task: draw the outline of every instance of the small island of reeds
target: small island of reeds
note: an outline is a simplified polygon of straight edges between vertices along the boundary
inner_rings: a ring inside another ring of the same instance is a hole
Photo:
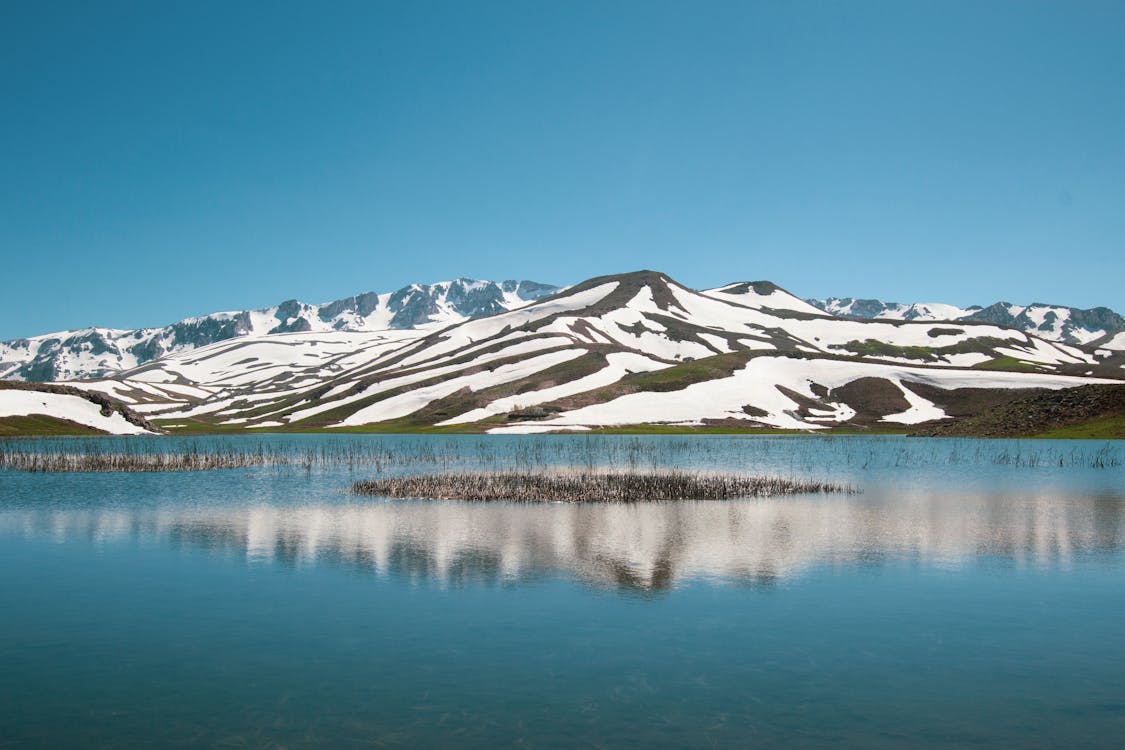
[[[684,500],[724,500],[806,493],[856,493],[854,488],[833,483],[766,476],[693,472],[617,472],[558,471],[531,473],[517,472],[449,473],[391,477],[355,482],[352,492],[400,499],[531,502],[660,502]]]

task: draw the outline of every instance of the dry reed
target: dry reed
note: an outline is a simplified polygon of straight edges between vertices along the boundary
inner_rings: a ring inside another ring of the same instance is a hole
[[[353,486],[354,493],[406,499],[537,502],[654,502],[684,500],[721,500],[805,493],[855,493],[853,488],[832,483],[765,476],[687,472],[655,472],[649,473],[576,471],[548,473],[493,472],[485,473],[455,473],[393,477],[357,482]]]
[[[166,453],[132,454],[118,453],[31,453],[0,453],[0,467],[19,471],[36,472],[129,472],[133,473],[187,471],[195,471],[269,465],[278,463],[265,456],[256,454]]]

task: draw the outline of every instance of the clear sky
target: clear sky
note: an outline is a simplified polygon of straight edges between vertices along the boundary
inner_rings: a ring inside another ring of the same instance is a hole
[[[572,283],[594,275],[654,267],[693,287],[768,278],[802,296],[874,296],[890,300],[988,304],[999,299],[1125,308],[1125,3],[1064,1],[708,2],[521,0],[514,2],[146,2],[8,2],[0,26],[0,237],[3,302],[0,339],[96,324],[121,327],[164,324],[188,315],[273,304],[293,296],[310,302],[460,276]]]

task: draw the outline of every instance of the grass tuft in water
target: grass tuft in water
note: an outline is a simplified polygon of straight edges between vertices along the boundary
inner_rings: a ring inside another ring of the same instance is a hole
[[[682,500],[721,500],[805,493],[855,493],[856,489],[832,483],[765,476],[677,472],[657,472],[649,473],[564,471],[552,473],[493,472],[487,473],[451,473],[386,478],[357,482],[353,486],[354,493],[406,499],[537,502],[656,502]]]

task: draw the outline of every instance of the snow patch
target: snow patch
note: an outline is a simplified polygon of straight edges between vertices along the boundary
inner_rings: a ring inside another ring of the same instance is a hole
[[[0,417],[39,415],[63,419],[112,434],[126,435],[133,434],[152,434],[146,430],[129,422],[119,413],[115,411],[108,417],[102,415],[100,406],[80,396],[33,391],[17,390],[0,390]]]

